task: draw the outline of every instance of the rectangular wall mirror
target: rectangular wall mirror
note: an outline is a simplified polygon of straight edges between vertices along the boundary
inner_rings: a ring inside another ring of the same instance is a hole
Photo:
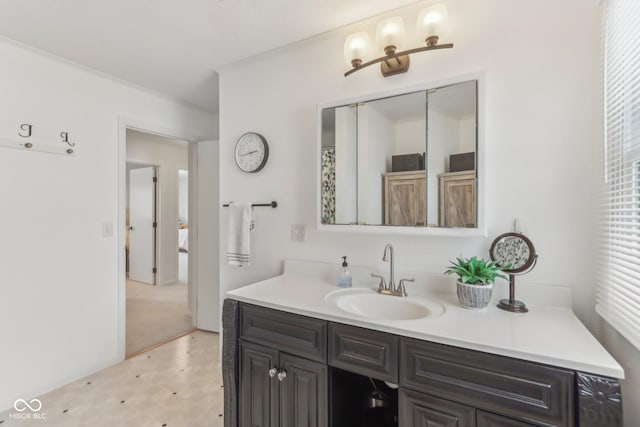
[[[476,229],[479,223],[478,204],[478,80],[470,80],[391,96],[321,109],[320,150],[320,222],[324,225],[380,226],[421,228]]]

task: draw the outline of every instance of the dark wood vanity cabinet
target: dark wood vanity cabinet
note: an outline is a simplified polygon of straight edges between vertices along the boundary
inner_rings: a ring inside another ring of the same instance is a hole
[[[569,427],[575,426],[575,376],[573,371],[505,357],[413,339],[403,338],[401,342],[401,358],[404,362],[400,368],[400,385],[435,396],[466,404],[470,406],[535,424]]]
[[[223,311],[223,345],[224,415],[225,427],[326,427],[347,425],[335,420],[343,417],[330,411],[358,411],[356,393],[369,393],[369,378],[399,384],[392,400],[396,417],[388,426],[413,427],[550,427],[622,427],[622,407],[619,384],[616,379],[450,346],[268,309],[227,299]]]
[[[390,334],[342,324],[329,323],[329,365],[362,375],[394,383],[398,383],[398,359],[399,337]]]
[[[477,410],[477,417],[476,415],[477,422],[476,427],[532,427],[532,424],[525,423],[520,421],[509,418],[491,413],[479,410]]]
[[[323,364],[280,352],[274,349],[240,340],[240,388],[239,419],[241,427],[322,427],[327,426],[327,366]]]
[[[269,375],[269,371],[278,364],[278,351],[266,347],[245,342],[240,342],[240,349],[240,426],[257,427],[279,426],[279,384],[277,380]]]
[[[408,390],[404,388],[400,388],[399,393],[399,418],[401,426],[412,427],[430,427],[434,426],[449,427],[471,427],[475,426],[475,409],[469,406],[442,399],[429,395]]]
[[[328,381],[326,359],[326,330],[327,322],[244,304],[239,310],[239,384],[238,421],[236,425],[243,427],[327,427],[328,423],[327,385]]]

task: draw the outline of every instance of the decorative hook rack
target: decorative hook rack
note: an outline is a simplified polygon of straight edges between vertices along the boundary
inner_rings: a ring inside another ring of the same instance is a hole
[[[36,151],[54,154],[61,154],[69,156],[74,156],[76,152],[75,147],[77,143],[69,141],[69,132],[64,131],[60,133],[60,142],[56,143],[45,143],[32,139],[34,125],[28,123],[24,123],[20,125],[17,135],[23,139],[21,140],[13,140],[4,138],[0,138],[0,146],[9,148],[20,149],[30,151]]]
[[[261,203],[253,204],[250,206],[255,207],[266,207],[277,208],[278,204],[276,201],[273,201],[269,203]],[[227,204],[223,204],[223,207],[229,207],[230,204],[228,202]]]

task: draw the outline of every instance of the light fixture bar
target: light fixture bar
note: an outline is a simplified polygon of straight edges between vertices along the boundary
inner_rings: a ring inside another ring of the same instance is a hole
[[[390,55],[385,55],[362,64],[351,69],[345,72],[344,76],[346,77],[362,69],[375,64],[392,59],[396,59],[399,57],[415,53],[433,50],[453,48],[453,43],[447,44],[437,44],[416,48],[394,53]]]

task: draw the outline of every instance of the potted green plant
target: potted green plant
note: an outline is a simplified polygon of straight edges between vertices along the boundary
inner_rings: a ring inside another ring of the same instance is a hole
[[[475,257],[467,259],[460,257],[456,258],[445,272],[445,274],[454,274],[458,276],[457,285],[457,294],[459,302],[464,308],[477,309],[485,308],[491,300],[493,284],[498,277],[505,279],[508,278],[499,272],[509,267],[500,267],[493,261]]]

